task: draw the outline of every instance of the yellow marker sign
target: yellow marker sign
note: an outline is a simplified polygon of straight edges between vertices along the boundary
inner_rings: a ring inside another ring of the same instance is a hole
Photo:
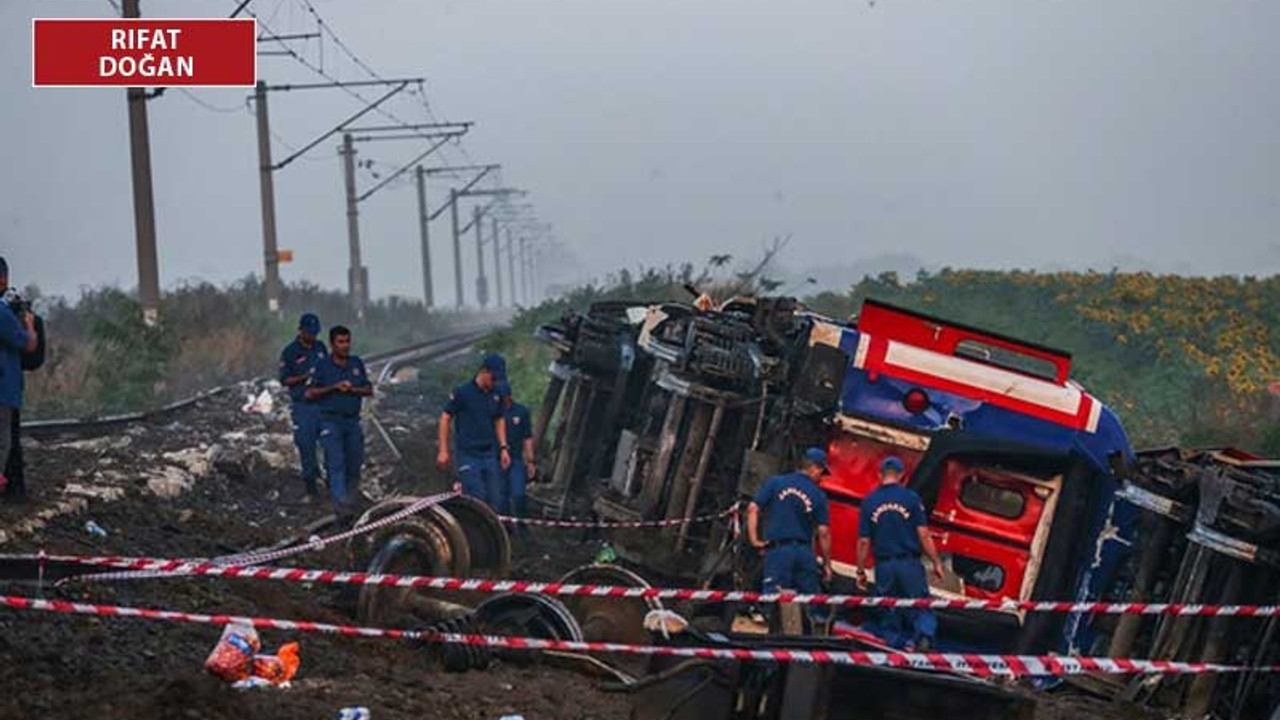
[[[294,258],[292,250],[279,250],[277,253],[277,258],[279,263],[287,263],[292,262]]]

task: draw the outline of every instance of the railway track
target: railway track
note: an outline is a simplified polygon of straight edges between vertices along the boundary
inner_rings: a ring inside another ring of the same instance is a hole
[[[135,423],[152,422],[197,405],[206,400],[223,395],[238,388],[241,383],[232,383],[203,390],[191,396],[151,409],[137,412],[88,417],[39,420],[23,422],[22,431],[36,438],[67,434],[91,435]],[[377,374],[378,382],[385,381],[400,367],[410,362],[442,359],[465,351],[477,341],[498,327],[495,323],[482,326],[397,348],[365,356],[366,367]],[[258,376],[246,382],[266,381],[270,376]]]

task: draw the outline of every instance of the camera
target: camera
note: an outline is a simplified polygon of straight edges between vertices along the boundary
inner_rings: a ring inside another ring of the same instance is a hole
[[[32,312],[32,306],[31,301],[26,298],[16,288],[9,288],[0,299],[17,317],[22,318],[24,314]]]

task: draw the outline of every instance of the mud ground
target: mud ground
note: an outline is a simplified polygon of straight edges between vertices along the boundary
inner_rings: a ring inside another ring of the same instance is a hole
[[[600,679],[544,663],[496,665],[485,672],[445,673],[411,643],[265,631],[261,638],[267,651],[294,639],[301,643],[301,669],[289,689],[236,691],[203,671],[202,664],[221,631],[216,627],[127,619],[82,617],[0,610],[1,718],[133,719],[140,718],[273,718],[307,720],[334,717],[340,707],[366,706],[374,718],[447,718],[496,720],[504,715],[603,720],[629,717],[629,697],[602,689]],[[28,442],[30,504],[18,507],[0,505],[0,551],[195,557],[210,557],[264,547],[303,533],[305,526],[328,513],[325,504],[302,504],[302,486],[292,470],[294,459],[286,411],[281,406],[265,417],[240,411],[246,395],[257,388],[243,387],[240,392],[213,398],[162,423],[136,424],[96,436],[71,434]],[[304,586],[257,581],[192,578],[70,585],[44,589],[44,596],[112,604],[347,623],[353,622],[354,593],[336,586]],[[444,489],[448,481],[434,468],[437,392],[414,380],[389,390],[377,412],[406,458],[398,464],[372,428],[365,428],[369,456],[363,488],[372,500],[394,493],[423,494]],[[545,529],[515,544],[515,573],[523,578],[552,579],[595,556],[599,540]],[[1142,712],[1075,694],[1042,694],[1038,719],[1145,718]],[[348,568],[342,547],[294,558],[297,566]],[[91,519],[109,534],[101,539],[84,530]],[[6,586],[5,593],[34,595],[34,586]]]

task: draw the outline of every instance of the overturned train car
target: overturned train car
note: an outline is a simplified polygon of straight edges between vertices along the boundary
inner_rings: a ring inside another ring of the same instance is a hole
[[[831,501],[837,590],[850,592],[859,503],[876,486],[878,461],[892,453],[906,461],[909,484],[921,494],[930,513],[930,528],[951,572],[931,589],[939,597],[1038,599],[1122,599],[1141,581],[1137,531],[1152,526],[1135,501],[1144,470],[1114,412],[1070,378],[1072,356],[1061,351],[868,299],[854,322],[843,323],[808,312],[791,298],[742,298],[708,310],[708,304],[603,303],[538,330],[558,353],[536,427],[550,481],[531,492],[535,504],[546,516],[594,514],[612,520],[686,519],[711,514],[751,495],[767,477],[790,468],[801,449],[814,444],[827,446],[833,472],[823,483]],[[660,534],[621,531],[611,537],[620,556],[651,574],[721,585],[752,586],[752,555],[735,546],[726,522],[673,526]],[[1089,617],[1011,613],[943,616],[941,641],[953,647],[1011,651],[1104,650],[1116,624]]]

